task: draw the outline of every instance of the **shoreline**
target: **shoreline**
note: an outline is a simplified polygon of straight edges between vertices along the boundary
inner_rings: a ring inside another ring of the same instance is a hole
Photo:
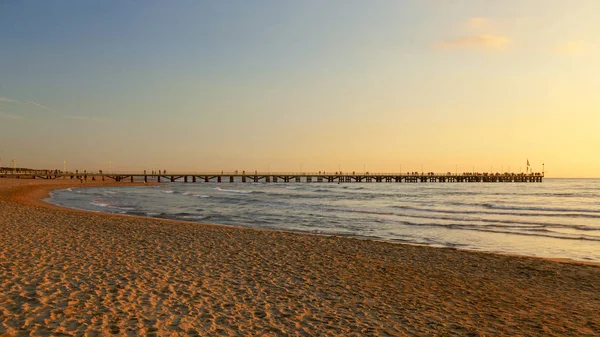
[[[311,235],[333,237],[355,240],[364,240],[396,245],[409,245],[427,247],[441,249],[447,249],[486,254],[524,258],[538,259],[553,262],[578,264],[596,266],[600,267],[600,262],[592,261],[585,261],[568,258],[558,258],[534,256],[507,253],[487,251],[472,250],[464,248],[444,247],[416,243],[404,242],[397,242],[350,235],[340,235],[320,234],[298,231],[274,229],[268,229],[211,223],[206,223],[191,221],[140,216],[141,215],[120,214],[80,209],[59,205],[44,201],[53,190],[65,189],[71,187],[83,188],[106,187],[162,186],[162,183],[124,182],[112,183],[87,184],[79,185],[75,184],[57,188],[50,187],[42,188],[37,195],[37,192],[26,201],[43,206],[48,205],[67,211],[87,212],[93,214],[99,214],[108,216],[127,217],[132,217],[142,219],[163,221],[181,223],[185,223],[190,225],[211,226],[219,226],[242,229],[246,229],[262,231],[271,231],[285,233],[304,235]]]
[[[504,335],[591,336],[600,333],[600,268],[577,261],[565,263],[536,257],[506,256],[500,254],[341,237],[195,223],[75,210],[47,203],[41,200],[52,189],[73,187],[66,182],[21,182],[10,188],[0,182],[0,335],[53,335],[57,334],[90,335],[124,334],[171,335],[389,335],[400,336],[455,335],[489,336]]]

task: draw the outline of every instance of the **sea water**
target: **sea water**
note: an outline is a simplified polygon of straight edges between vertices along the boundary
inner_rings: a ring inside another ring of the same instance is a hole
[[[130,187],[71,188],[52,192],[49,202],[68,207],[93,211],[217,224],[328,235],[346,236],[370,239],[532,256],[560,258],[600,262],[600,180],[588,179],[545,179],[543,183],[283,183],[166,183],[160,186]]]

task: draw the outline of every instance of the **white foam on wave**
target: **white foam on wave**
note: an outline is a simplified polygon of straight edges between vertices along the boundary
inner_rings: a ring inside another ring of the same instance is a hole
[[[223,189],[219,187],[217,187],[214,189],[223,192],[235,193],[246,194],[252,193],[252,191],[233,190],[229,189]]]
[[[203,195],[195,194],[192,196],[202,198],[208,198],[211,196],[207,195]]]
[[[187,216],[185,216],[181,217],[184,219],[199,220],[206,218],[204,217],[206,216],[197,215],[191,215]]]
[[[90,204],[98,207],[107,207],[110,205],[106,203],[96,202],[98,201],[93,201],[91,202],[90,203]]]
[[[175,192],[172,190],[166,190],[162,192],[164,193],[171,194]]]

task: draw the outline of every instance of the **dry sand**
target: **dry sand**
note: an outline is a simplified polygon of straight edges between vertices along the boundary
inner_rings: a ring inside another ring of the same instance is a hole
[[[600,335],[600,267],[527,258],[343,238],[296,234],[99,214],[61,209],[38,201],[48,189],[72,185],[72,181],[0,180],[0,334],[23,336],[59,336],[137,335],[182,336],[190,335],[273,336],[299,335],[304,336],[594,336]]]

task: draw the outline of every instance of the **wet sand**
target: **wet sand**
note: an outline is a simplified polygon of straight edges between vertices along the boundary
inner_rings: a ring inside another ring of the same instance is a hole
[[[112,215],[64,209],[38,201],[51,189],[74,185],[81,186],[80,182],[0,179],[0,334],[12,336],[46,336],[67,335],[84,336],[125,335],[172,336],[203,335],[246,336],[250,335],[277,336],[598,336],[600,332],[600,266],[591,265],[345,238],[298,234]]]

